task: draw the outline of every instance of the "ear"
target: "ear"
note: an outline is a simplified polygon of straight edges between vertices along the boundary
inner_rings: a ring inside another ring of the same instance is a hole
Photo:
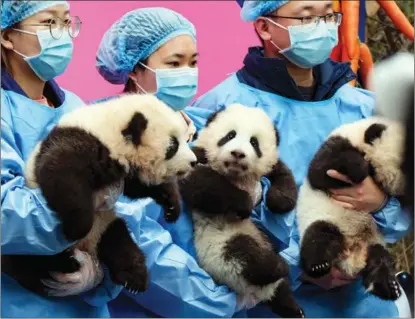
[[[258,35],[263,41],[267,41],[271,40],[271,35],[269,31],[269,27],[267,21],[263,18],[259,18],[254,22],[254,26],[256,31]]]
[[[280,144],[280,135],[278,130],[274,125],[275,134],[277,142],[277,146],[281,145]]]
[[[9,34],[10,30],[6,30],[1,32],[1,45],[5,48],[11,50],[13,50],[14,47],[12,42],[9,39]]]
[[[195,146],[196,147],[192,147],[192,150],[196,156],[198,163],[205,164],[209,163],[208,162],[207,156],[206,154],[206,150],[203,148]]]
[[[122,131],[123,136],[129,141],[133,143],[135,146],[139,146],[141,142],[141,139],[142,135],[146,129],[148,124],[148,120],[146,119],[142,113],[136,112],[132,117],[126,128]]]
[[[376,123],[374,124],[373,124],[367,129],[365,133],[364,138],[365,143],[369,144],[373,144],[373,143],[376,139],[381,137],[382,133],[386,130],[387,127],[383,124]]]
[[[206,127],[214,121],[218,115],[220,113],[224,111],[224,109],[220,109],[222,110],[217,111],[209,116],[209,117],[206,122],[205,127]]]

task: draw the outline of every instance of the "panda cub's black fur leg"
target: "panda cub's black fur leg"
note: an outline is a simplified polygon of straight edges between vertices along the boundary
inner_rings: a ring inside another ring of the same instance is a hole
[[[265,286],[287,276],[289,272],[289,268],[286,262],[277,254],[272,249],[266,250],[259,246],[255,239],[248,235],[244,234],[238,234],[229,239],[224,250],[224,256],[225,260],[234,263],[236,262],[242,266],[242,274],[245,279],[252,284],[258,286]]]
[[[149,190],[150,193],[149,196],[154,199],[157,203],[163,207],[164,213],[164,217],[167,222],[175,222],[179,217],[181,209],[180,200],[180,195],[177,183],[169,182],[171,183],[166,183],[156,186],[151,187]]]
[[[369,247],[368,251],[367,264],[363,272],[363,279],[364,285],[369,292],[385,300],[395,300],[400,297],[401,293],[399,286],[394,275],[395,271],[392,257],[385,247],[379,244],[377,244]]]
[[[165,220],[168,222],[175,222],[179,217],[181,209],[180,200],[181,199],[177,183],[175,182],[169,182],[158,185],[147,185],[143,184],[139,178],[130,174],[125,180],[124,191],[124,195],[130,198],[134,199],[141,198],[150,197],[163,207]]]
[[[290,211],[295,208],[298,196],[298,191],[296,185],[295,180],[291,171],[284,163],[280,160],[275,166],[271,172],[267,176],[270,180],[271,186],[267,193],[266,198],[266,203],[268,207],[272,212],[277,213],[285,213]]]
[[[128,229],[125,223],[122,219],[118,218],[110,224],[101,237],[97,247],[99,260],[107,266],[109,270],[111,278],[114,282],[123,286],[133,293],[142,292],[146,290],[148,281],[148,275],[145,260],[145,256],[130,236]]]
[[[295,300],[291,290],[287,279],[283,279],[276,289],[275,293],[272,299],[268,303],[272,311],[282,317],[293,318],[304,318],[305,316],[304,310],[299,306]]]
[[[84,178],[80,177],[75,174],[62,170],[58,172],[53,172],[57,175],[47,174],[45,172],[39,180],[39,184],[50,208],[56,212],[61,220],[63,233],[68,240],[73,241],[80,239],[86,236],[92,227],[94,218],[93,195],[92,189],[88,185]],[[66,176],[62,178],[57,183],[57,176]]]
[[[197,210],[209,216],[214,216],[218,214],[226,216],[231,219],[248,219],[252,212],[253,206],[252,200],[247,192],[239,189],[234,185],[224,176],[207,166],[196,166],[189,176],[179,182],[182,198],[190,210]]]
[[[42,265],[42,269],[46,269],[49,271],[53,271],[65,273],[70,273],[78,271],[81,267],[80,263],[76,259],[74,255],[74,249],[75,248],[71,247],[56,255],[44,256],[37,255],[36,257],[38,258],[37,263]]]
[[[370,169],[369,163],[365,159],[363,154],[358,150],[346,139],[340,136],[336,136],[329,139],[320,147],[310,164],[308,175],[308,179],[312,188],[327,191],[330,189],[349,187],[350,184],[326,175],[328,170],[335,170],[349,178],[354,183],[360,183],[369,175]]]
[[[307,229],[303,237],[300,252],[301,259],[300,261],[303,269],[308,276],[316,278],[321,277],[329,273],[333,262],[344,250],[344,237],[337,226],[325,221],[316,221]]]
[[[72,273],[78,271],[81,267],[78,261],[74,257],[72,247],[56,255],[6,255],[2,256],[2,271],[15,279],[19,284],[28,289],[41,295],[46,295],[45,287],[41,281],[45,279],[51,279],[50,272]]]

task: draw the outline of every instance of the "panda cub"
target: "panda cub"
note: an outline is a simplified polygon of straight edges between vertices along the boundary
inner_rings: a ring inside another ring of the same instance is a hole
[[[351,276],[362,275],[364,284],[368,291],[383,299],[397,299],[401,293],[394,276],[395,272],[392,257],[386,249],[384,241],[371,214],[342,207],[332,201],[329,195],[329,189],[343,188],[351,185],[329,177],[326,172],[331,168],[347,176],[354,183],[359,183],[369,176],[390,196],[400,196],[404,193],[405,181],[401,166],[402,162],[404,131],[398,123],[383,118],[373,117],[339,127],[333,131],[311,161],[307,178],[300,190],[297,208],[298,227],[301,239],[301,263],[305,273],[311,277],[320,277],[329,273],[332,265]]]
[[[266,302],[276,314],[289,317],[303,317],[304,313],[294,300],[287,279],[289,268],[287,264],[275,251],[270,241],[255,225],[249,218],[253,209],[262,199],[261,176],[267,176],[271,182],[271,186],[266,196],[266,203],[269,209],[276,213],[288,212],[295,207],[297,196],[296,184],[290,170],[278,158],[277,145],[280,140],[272,122],[263,110],[234,104],[210,116],[205,128],[201,130],[193,148],[199,163],[188,176],[180,181],[180,188],[183,200],[192,213],[194,229],[194,241],[199,265],[212,276],[215,281],[226,285],[237,293],[240,304],[251,307],[260,302]]]
[[[144,255],[130,236],[127,226],[123,220],[116,217],[113,204],[105,205],[105,198],[111,190],[117,189],[129,198],[151,197],[163,207],[167,221],[172,222],[178,218],[180,210],[180,196],[176,179],[188,173],[196,163],[196,157],[186,142],[185,127],[180,116],[158,99],[150,95],[126,95],[119,98],[91,106],[80,108],[63,116],[57,125],[36,148],[27,162],[26,173],[27,185],[32,188],[39,187],[49,206],[61,220],[63,233],[69,241],[79,240],[75,247],[80,250],[88,252],[108,267],[112,280],[133,292],[144,291],[147,284],[147,272]],[[25,287],[41,294],[45,293],[41,281],[49,276],[49,271],[69,273],[79,270],[80,265],[73,255],[73,248],[53,256],[8,256],[5,269]]]
[[[413,53],[403,52],[399,52],[392,57],[377,63],[369,79],[376,95],[376,110],[379,115],[401,122],[405,129],[404,158],[402,166],[406,177],[406,184],[405,195],[403,199],[404,208],[407,208],[413,215],[414,211],[414,113],[414,73],[415,65]],[[395,80],[391,81],[392,77]]]

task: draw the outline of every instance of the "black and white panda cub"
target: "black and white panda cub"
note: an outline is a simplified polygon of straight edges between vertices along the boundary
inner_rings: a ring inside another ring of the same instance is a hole
[[[297,205],[298,227],[301,239],[301,263],[305,273],[311,277],[320,277],[328,274],[333,265],[352,277],[361,273],[366,290],[383,299],[397,299],[401,293],[394,276],[395,272],[392,257],[386,249],[383,238],[371,214],[342,207],[331,200],[328,190],[346,187],[350,184],[329,177],[326,172],[331,168],[347,176],[354,183],[360,183],[368,176],[372,176],[375,182],[390,196],[400,196],[404,193],[405,181],[401,166],[402,162],[404,131],[398,123],[383,118],[373,117],[339,127],[332,132],[326,141],[317,152],[310,165],[307,178],[301,188]]]
[[[405,129],[404,157],[403,164],[403,168],[406,178],[406,188],[403,200],[404,207],[408,209],[413,215],[414,211],[414,73],[415,65],[413,53],[405,52],[399,52],[393,56],[376,64],[374,70],[370,76],[370,83],[376,95],[376,110],[379,115],[387,117],[392,120],[401,122]]]
[[[196,156],[186,143],[185,128],[179,115],[161,101],[150,95],[125,95],[125,96],[92,106],[83,107],[63,116],[57,125],[37,147],[28,160],[26,170],[26,179],[28,187],[40,187],[49,207],[61,218],[63,233],[69,241],[81,240],[74,246],[80,250],[88,252],[108,267],[112,280],[133,292],[144,291],[147,285],[147,272],[144,255],[134,242],[124,221],[116,216],[113,207],[98,209],[103,204],[105,193],[115,187],[123,186],[123,194],[131,198],[151,197],[163,207],[166,220],[173,223],[178,217],[181,209],[179,192],[176,178],[187,174],[196,163]],[[78,270],[80,266],[75,258],[71,258],[73,248],[53,256],[9,256],[6,267],[9,273],[25,287],[41,294],[45,293],[41,280],[48,277],[50,271],[71,273]]]
[[[290,317],[304,317],[303,311],[294,300],[287,279],[289,268],[287,264],[275,251],[270,241],[255,225],[249,218],[253,209],[262,198],[261,176],[267,176],[272,183],[266,197],[266,204],[274,213],[283,213],[292,210],[296,205],[297,193],[295,182],[290,170],[278,159],[277,144],[279,140],[277,132],[270,119],[263,110],[234,104],[214,114],[208,120],[205,128],[201,130],[193,148],[199,163],[188,176],[180,181],[180,189],[184,203],[191,210],[194,227],[194,241],[199,265],[212,276],[215,281],[226,285],[237,293],[239,304],[251,307],[260,302],[266,302],[278,315]]]

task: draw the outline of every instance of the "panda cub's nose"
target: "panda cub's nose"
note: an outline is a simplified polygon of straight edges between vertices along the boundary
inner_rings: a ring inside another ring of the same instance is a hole
[[[191,164],[191,167],[195,167],[197,163],[197,161],[193,161],[189,164]]]
[[[233,151],[232,150],[231,155],[237,159],[242,159],[246,157],[245,153],[244,153],[240,151]]]

